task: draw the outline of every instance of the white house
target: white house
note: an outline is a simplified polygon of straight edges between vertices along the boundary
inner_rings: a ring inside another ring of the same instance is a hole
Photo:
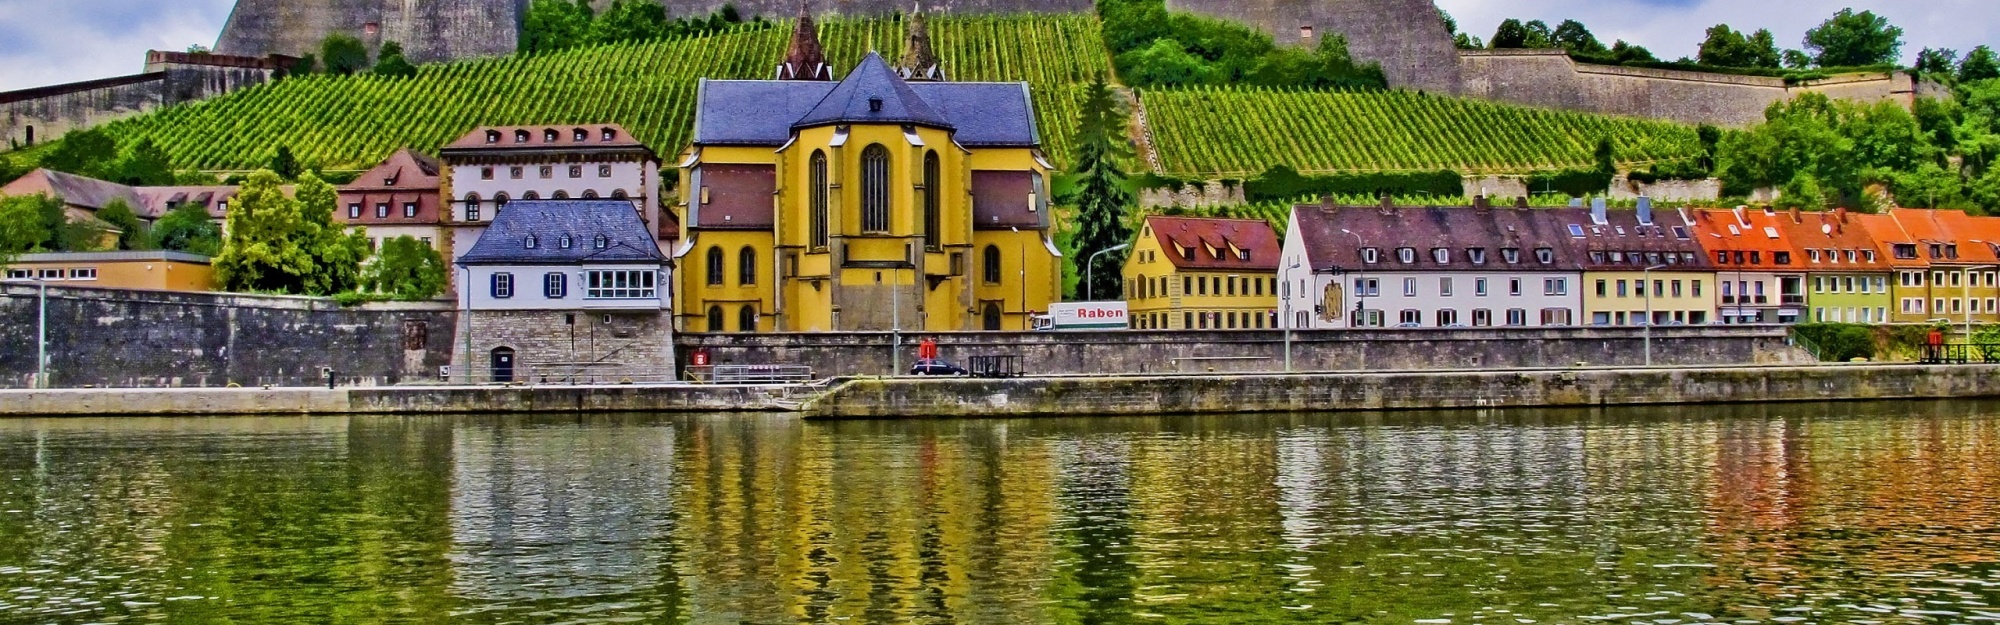
[[[657,375],[672,370],[671,313],[671,265],[629,201],[598,199],[594,200],[526,200],[513,202],[456,261],[460,275],[459,305],[468,320],[462,325],[454,362],[477,380],[559,379],[589,376],[599,380]]]
[[[615,199],[629,202],[655,241],[665,233],[678,233],[677,223],[662,227],[658,194],[661,180],[655,153],[620,126],[612,124],[478,128],[440,150],[440,156],[451,173],[449,208],[455,242],[454,259],[466,253],[480,234],[510,203],[524,200]]]
[[[1506,326],[1525,327],[1574,325],[1579,319],[1581,272],[1560,216],[1551,211],[1493,207],[1480,197],[1472,207],[1434,207],[1298,205],[1293,210],[1279,263],[1279,315],[1284,328],[1313,329],[1401,327],[1414,328]]]

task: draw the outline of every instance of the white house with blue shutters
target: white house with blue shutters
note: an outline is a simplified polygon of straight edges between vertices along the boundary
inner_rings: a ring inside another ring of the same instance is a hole
[[[453,378],[477,381],[551,383],[670,379],[673,362],[671,331],[671,262],[660,252],[651,233],[629,200],[517,200],[491,222],[474,245],[455,261],[461,285],[458,304],[467,321],[460,324]]]

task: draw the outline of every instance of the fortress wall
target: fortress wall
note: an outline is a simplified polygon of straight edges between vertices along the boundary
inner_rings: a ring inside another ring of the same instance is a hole
[[[88,128],[171,104],[202,99],[269,81],[276,70],[265,60],[219,57],[214,64],[189,63],[180,58],[162,58],[157,51],[150,57],[146,73],[114,78],[0,93],[0,150],[14,144],[46,143],[74,130]]]
[[[1451,94],[1458,84],[1461,69],[1452,40],[1431,0],[1166,0],[1170,9],[1197,13],[1252,24],[1272,33],[1278,42],[1317,45],[1317,39],[1335,32],[1346,37],[1354,58],[1380,63],[1391,86]],[[1302,38],[1301,28],[1311,26],[1314,39]]]
[[[1583,64],[1577,63],[1558,50],[1483,50],[1461,52],[1461,95],[1532,106],[1742,128],[1760,121],[1767,106],[1807,91],[1824,93],[1831,97],[1867,102],[1887,100],[1909,107],[1918,87],[1906,73],[1843,76],[1791,87],[1778,78]]]

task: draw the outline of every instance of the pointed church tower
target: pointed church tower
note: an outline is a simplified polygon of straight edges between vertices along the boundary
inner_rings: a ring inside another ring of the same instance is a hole
[[[921,5],[917,5],[908,18],[906,37],[903,56],[897,68],[898,74],[907,81],[945,81],[946,77],[936,57],[929,38]]]
[[[833,80],[831,67],[826,61],[823,48],[817,36],[816,27],[806,4],[802,2],[799,15],[790,41],[785,59],[777,68],[776,80],[802,80],[829,81]]]

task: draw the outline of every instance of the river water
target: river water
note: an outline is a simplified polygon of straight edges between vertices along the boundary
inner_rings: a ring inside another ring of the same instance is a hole
[[[1976,623],[2000,618],[2000,403],[1936,402],[1553,411],[1537,410],[1382,414],[804,423],[782,416],[641,416],[0,420],[0,623],[172,622],[176,623],[1051,622],[1351,622],[1518,625],[1537,623]]]

